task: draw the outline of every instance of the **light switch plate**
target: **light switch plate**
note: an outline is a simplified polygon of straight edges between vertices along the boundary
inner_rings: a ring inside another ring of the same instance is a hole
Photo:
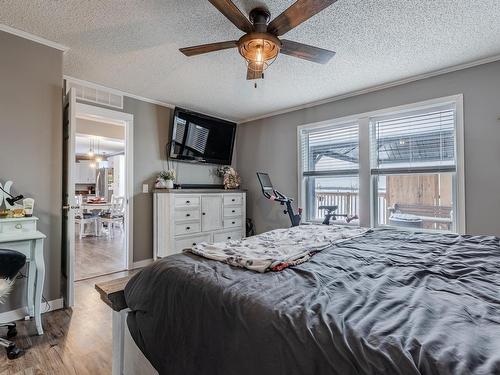
[[[144,193],[148,193],[149,191],[149,185],[147,184],[143,184],[142,191]]]

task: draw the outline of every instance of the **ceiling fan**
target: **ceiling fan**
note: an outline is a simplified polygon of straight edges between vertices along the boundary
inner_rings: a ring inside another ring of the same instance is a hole
[[[208,0],[239,29],[245,33],[239,40],[235,40],[201,45],[191,47],[181,48],[180,51],[187,56],[192,56],[237,47],[240,53],[247,62],[247,80],[263,78],[263,72],[277,57],[280,52],[287,55],[318,63],[325,64],[334,56],[336,52],[284,39],[278,38],[326,8],[338,0],[298,0],[276,18],[270,22],[270,12],[265,8],[259,7],[252,10],[247,18],[231,0]]]

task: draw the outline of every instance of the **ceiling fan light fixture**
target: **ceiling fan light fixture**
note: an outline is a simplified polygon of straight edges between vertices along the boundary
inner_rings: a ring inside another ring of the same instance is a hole
[[[278,55],[281,47],[281,41],[276,37],[267,33],[250,33],[243,36],[238,42],[238,49],[240,54],[247,62],[249,69],[256,71],[263,71],[274,62]]]

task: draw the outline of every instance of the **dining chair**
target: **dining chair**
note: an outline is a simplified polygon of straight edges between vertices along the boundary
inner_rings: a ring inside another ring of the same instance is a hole
[[[81,239],[87,235],[85,231],[85,226],[89,224],[93,224],[94,228],[93,236],[98,236],[98,217],[91,213],[85,213],[82,208],[83,200],[83,195],[79,195],[74,198],[76,198],[76,205],[77,207],[75,217],[75,224],[79,225],[79,238]]]
[[[122,233],[124,232],[124,225],[125,203],[125,198],[122,196],[115,197],[114,194],[111,199],[111,206],[110,211],[99,215],[99,220],[101,229],[106,223],[108,230],[107,234],[111,239],[114,235],[115,224],[118,224],[120,228]]]

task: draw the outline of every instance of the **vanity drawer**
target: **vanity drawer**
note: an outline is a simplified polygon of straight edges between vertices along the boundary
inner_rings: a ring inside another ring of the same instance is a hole
[[[241,216],[242,212],[242,208],[240,207],[224,207],[224,217],[234,217]]]
[[[215,233],[214,234],[214,243],[221,242],[225,242],[231,240],[239,240],[242,238],[241,231],[229,231],[231,232]]]
[[[174,198],[175,200],[175,207],[186,207],[199,206],[200,204],[200,196],[196,195],[179,195]]]
[[[174,218],[175,222],[180,222],[194,220],[199,220],[200,218],[200,209],[198,208],[192,208],[188,209],[182,209],[175,210],[174,214]]]
[[[196,245],[202,242],[210,242],[211,238],[210,234],[205,234],[207,235],[202,235],[192,236],[184,238],[175,239],[174,242],[174,253],[178,253],[182,252],[183,249],[191,248]]]
[[[242,195],[240,194],[224,194],[224,204],[225,206],[234,205],[241,205],[242,203]]]
[[[201,226],[199,222],[195,222],[193,223],[176,224],[175,227],[175,235],[183,235],[200,232],[201,230]]]
[[[224,229],[231,228],[241,227],[242,225],[242,219],[240,218],[236,218],[226,218],[224,221]]]
[[[32,232],[36,231],[36,220],[24,220],[22,221],[12,221],[0,222],[0,233],[15,233]]]

